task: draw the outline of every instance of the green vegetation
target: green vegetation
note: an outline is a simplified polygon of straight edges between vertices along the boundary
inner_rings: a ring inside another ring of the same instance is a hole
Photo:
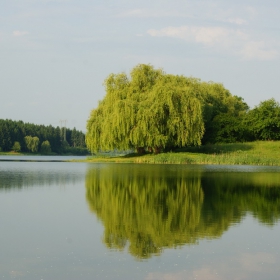
[[[166,74],[160,69],[155,69],[149,65],[140,64],[131,71],[130,78],[124,73],[110,75],[105,81],[106,96],[99,104],[98,108],[92,111],[87,123],[86,144],[91,152],[119,149],[123,150],[134,149],[140,153],[148,150],[157,153],[165,149],[171,149],[193,145],[200,145],[203,140],[203,136],[211,138],[208,134],[209,127],[214,117],[222,113],[234,117],[244,114],[248,107],[240,97],[233,96],[221,84],[202,82],[198,79]]]
[[[150,152],[158,153],[164,151],[172,151],[181,148],[219,143],[233,143],[266,140],[280,140],[280,104],[273,99],[261,102],[260,105],[251,110],[241,97],[233,96],[222,84],[210,82],[203,82],[199,79],[167,74],[160,69],[155,69],[149,65],[141,64],[132,69],[129,77],[124,73],[110,75],[105,81],[106,96],[91,113],[87,125],[86,142],[88,149],[92,152],[133,149],[139,154]],[[252,159],[247,159],[247,155],[236,162],[235,157],[240,158],[240,155],[230,154],[233,163],[240,163],[260,161],[260,164],[273,164],[270,159],[259,159],[252,155]],[[209,162],[221,163],[228,162],[227,155],[223,155],[218,158],[200,155],[199,162],[211,163]],[[170,154],[151,158],[156,162],[173,161]],[[193,158],[181,158],[181,162],[192,162]],[[150,161],[147,156],[144,161]]]
[[[251,110],[249,110],[244,114],[242,114],[237,117],[233,117],[226,114],[219,114],[213,119],[211,124],[209,128],[209,136],[206,137],[209,143],[230,143],[251,141],[262,140],[280,140],[280,104],[273,99],[269,99],[260,103],[260,104]]]
[[[196,78],[167,74],[161,69],[156,69],[150,65],[140,64],[132,69],[128,77],[125,73],[115,74],[110,74],[104,83],[106,94],[104,98],[96,109],[92,110],[87,123],[87,131],[85,136],[80,130],[38,125],[8,120],[0,120],[0,152],[6,152],[10,151],[49,154],[85,154],[89,152],[98,154],[110,151],[134,151],[143,156],[139,157],[131,155],[125,157],[110,159],[112,161],[154,163],[186,163],[279,165],[278,151],[273,154],[268,151],[259,151],[258,144],[245,144],[239,149],[239,143],[248,143],[262,141],[273,141],[280,140],[280,104],[273,99],[266,100],[251,110],[241,97],[233,96],[222,84],[211,82],[204,82]],[[250,145],[251,149],[243,149]],[[221,144],[228,143],[228,147]]]
[[[17,153],[21,151],[21,146],[19,142],[17,141],[15,141],[13,147],[12,146],[12,151],[17,152]]]
[[[89,154],[85,144],[85,137],[84,133],[75,129],[71,130],[71,129],[40,125],[31,124],[20,121],[14,121],[6,119],[7,120],[0,119],[0,152],[5,154],[13,152],[50,154]]]
[[[207,164],[250,165],[280,166],[280,141],[258,141],[254,142],[242,143],[205,145],[198,147],[192,147],[176,150],[174,152],[170,152],[158,154],[147,154],[143,155],[133,154],[122,155],[120,156],[103,153],[88,158],[88,161],[93,162],[112,162],[135,163],[151,163],[172,164],[170,163],[179,164]]]
[[[90,208],[104,224],[104,232],[103,241],[108,247],[122,250],[129,244],[128,249],[131,254],[137,258],[148,258],[154,255],[159,255],[164,248],[178,247],[184,244],[193,244],[202,239],[211,239],[220,237],[230,226],[240,221],[248,212],[265,225],[272,226],[280,219],[280,173],[267,173],[205,172],[203,168],[199,169],[171,168],[167,165],[154,165],[151,169],[149,165],[112,165],[89,169],[86,178],[86,197]]]
[[[51,148],[50,144],[48,140],[47,140],[43,142],[42,141],[40,152],[43,154],[51,154]]]
[[[253,138],[261,140],[280,140],[280,104],[273,99],[269,99],[260,103],[260,105],[256,107],[247,114],[247,118],[245,120],[247,126],[248,126]]]
[[[32,153],[36,153],[38,151],[39,143],[39,138],[35,136],[36,137],[29,136],[25,136],[24,138],[27,150]]]
[[[199,79],[167,74],[160,69],[155,69],[149,65],[141,64],[132,69],[129,77],[124,73],[110,75],[105,81],[106,96],[92,112],[87,123],[86,143],[89,150],[98,155],[91,160],[104,161],[150,163],[187,163],[210,164],[241,164],[280,165],[278,142],[263,144],[258,141],[273,141],[280,140],[280,104],[273,99],[266,100],[251,110],[241,97],[234,96],[221,84],[210,82],[203,82]],[[139,156],[132,154],[121,157],[106,158],[105,151],[115,151],[117,150],[135,150]]]

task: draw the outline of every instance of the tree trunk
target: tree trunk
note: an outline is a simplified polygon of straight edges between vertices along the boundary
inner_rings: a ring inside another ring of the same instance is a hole
[[[156,147],[158,146],[154,147],[154,154],[159,154],[161,151],[161,147]]]
[[[137,150],[137,154],[143,155],[145,152],[145,151],[144,147],[137,147],[136,150]]]

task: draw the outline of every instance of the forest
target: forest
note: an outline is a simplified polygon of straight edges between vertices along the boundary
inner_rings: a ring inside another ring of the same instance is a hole
[[[152,65],[140,64],[132,69],[129,77],[126,73],[110,74],[104,82],[106,94],[104,99],[100,101],[98,107],[92,110],[87,123],[86,144],[91,152],[135,149],[138,153],[151,152],[157,153],[189,146],[198,146],[206,144],[244,142],[262,140],[280,140],[280,104],[273,98],[262,102],[251,110],[242,97],[233,95],[222,84],[213,82],[204,82],[196,78],[167,74],[161,69],[155,69]]]
[[[30,123],[25,123],[22,121],[15,121],[7,119],[0,119],[0,151],[5,152],[9,151],[29,153],[52,154],[87,154],[88,152],[85,143],[85,136],[83,132],[75,129],[64,128],[34,124]]]

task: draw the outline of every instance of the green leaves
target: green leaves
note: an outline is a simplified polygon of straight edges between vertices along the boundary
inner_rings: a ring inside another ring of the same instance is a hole
[[[206,127],[218,113],[228,113],[235,114],[239,111],[244,109],[242,99],[233,96],[220,84],[202,82],[198,79],[166,74],[160,69],[154,69],[151,65],[140,64],[131,70],[129,78],[125,73],[115,74],[110,74],[104,83],[106,92],[106,96],[92,112],[87,123],[86,143],[89,150],[93,152],[117,149],[125,150],[133,148],[139,150],[139,148],[153,150],[158,152],[167,147],[181,147],[189,145],[200,145]]]
[[[47,140],[45,141],[43,141],[41,145],[40,152],[43,154],[50,154],[51,152],[51,146],[49,141]]]
[[[39,142],[40,142],[39,138],[36,136],[34,137],[30,136],[26,136],[24,137],[25,143],[27,148],[30,152],[35,153],[38,151]]]
[[[248,114],[247,119],[250,129],[256,138],[260,140],[280,140],[280,104],[273,99],[270,99],[262,102],[252,110]]]
[[[19,142],[17,141],[15,141],[13,146],[12,149],[12,150],[16,152],[20,152],[21,150],[21,146]]]

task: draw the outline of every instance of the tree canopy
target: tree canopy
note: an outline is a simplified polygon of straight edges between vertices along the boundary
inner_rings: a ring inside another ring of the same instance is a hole
[[[29,136],[25,136],[24,138],[26,146],[29,152],[30,151],[34,153],[38,151],[39,143],[39,139],[36,135],[35,137]]]
[[[280,140],[280,104],[273,98],[262,102],[257,106],[249,112],[246,119],[247,125],[250,129],[250,131],[255,139],[264,140]]]
[[[167,74],[161,69],[155,69],[152,65],[138,64],[131,72],[129,78],[125,73],[115,74],[110,74],[104,83],[106,92],[105,98],[99,104],[97,108],[92,111],[87,122],[86,144],[91,152],[119,149],[123,150],[128,149],[152,149],[157,152],[165,148],[180,147],[191,145],[200,145],[213,118],[220,113],[226,113],[232,115],[237,115],[248,107],[240,97],[233,96],[220,84],[209,82],[203,82],[196,78]]]
[[[64,153],[68,152],[79,154],[88,152],[86,148],[85,141],[85,134],[81,131],[74,129],[63,128],[66,132],[66,140],[68,144],[68,150],[64,148],[62,128],[58,127],[39,125],[34,124],[30,123],[25,123],[22,121],[15,121],[7,119],[0,119],[0,151],[11,151],[9,150],[35,153],[39,151],[47,154],[52,152],[57,153]]]
[[[260,102],[260,104],[252,109],[236,116],[225,114],[218,114],[212,121],[209,126],[207,137],[207,141],[213,143],[227,143],[242,142],[260,140],[280,140],[280,104],[274,99],[273,98]]]
[[[51,146],[48,140],[44,141],[43,141],[41,145],[40,152],[43,154],[50,154],[51,152]]]

